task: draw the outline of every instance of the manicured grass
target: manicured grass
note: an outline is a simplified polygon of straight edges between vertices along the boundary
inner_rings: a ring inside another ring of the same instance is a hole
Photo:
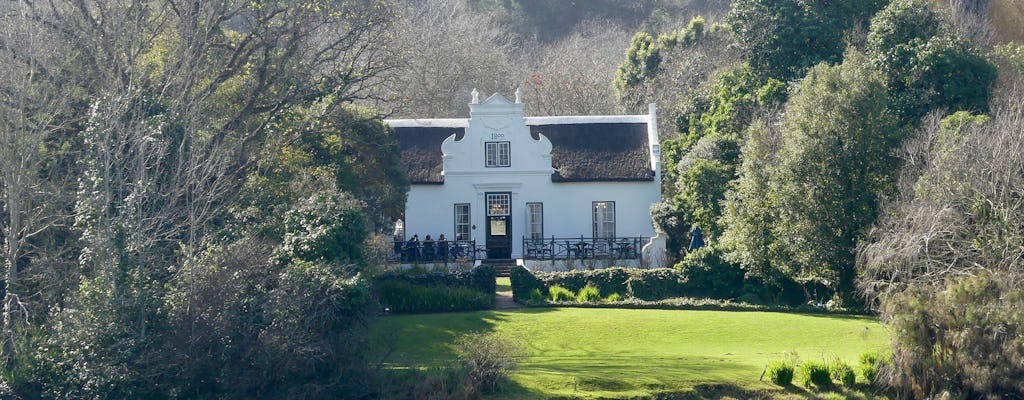
[[[496,277],[496,292],[511,292],[512,290],[510,281],[510,277]]]
[[[884,327],[869,317],[756,312],[545,308],[501,312],[495,311],[418,315],[390,316],[380,319],[373,328],[382,335],[392,333],[398,347],[389,360],[397,365],[436,366],[455,360],[450,346],[456,336],[470,331],[495,331],[522,342],[528,354],[512,377],[513,384],[498,397],[529,398],[558,396],[587,397],[628,397],[668,391],[702,390],[710,387],[725,391],[733,397],[752,397],[752,393],[771,392],[778,388],[758,380],[765,366],[771,360],[786,358],[793,351],[803,359],[825,360],[839,357],[854,366],[861,351],[883,349],[888,337]],[[796,396],[802,392],[793,388],[783,392]]]

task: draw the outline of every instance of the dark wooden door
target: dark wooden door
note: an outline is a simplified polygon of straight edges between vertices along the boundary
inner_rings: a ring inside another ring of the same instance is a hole
[[[487,219],[486,242],[487,254],[488,258],[497,259],[506,259],[511,258],[512,244],[512,235],[510,201],[511,197],[511,193],[506,192],[504,193],[487,193],[485,197],[486,201]]]

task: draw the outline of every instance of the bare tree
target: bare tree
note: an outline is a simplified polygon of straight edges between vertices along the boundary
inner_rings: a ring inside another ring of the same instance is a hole
[[[473,14],[463,0],[428,0],[421,3],[409,5],[397,28],[397,57],[401,62],[401,67],[393,71],[394,82],[385,92],[390,104],[396,108],[394,116],[417,118],[467,116],[471,90],[475,88],[485,96],[501,90],[507,95],[515,89],[518,79],[509,60],[509,54],[512,44],[510,39],[500,28],[497,21],[486,15]]]
[[[29,17],[29,10],[22,1],[0,7],[0,201],[0,210],[6,211],[0,221],[0,230],[3,234],[3,253],[0,262],[4,272],[3,327],[3,354],[5,366],[16,351],[15,346],[21,333],[19,328],[30,321],[29,311],[24,270],[34,252],[32,240],[55,226],[66,222],[67,214],[61,211],[55,190],[59,190],[65,178],[58,175],[47,178],[43,166],[47,162],[46,141],[58,132],[67,129],[68,83],[60,76],[65,60],[57,43]]]
[[[535,46],[521,51],[519,65],[528,66],[522,85],[526,110],[529,115],[595,115],[616,113],[618,108],[611,82],[614,78],[615,71],[628,46],[632,34],[608,21],[586,21],[579,24],[571,35],[555,43]]]

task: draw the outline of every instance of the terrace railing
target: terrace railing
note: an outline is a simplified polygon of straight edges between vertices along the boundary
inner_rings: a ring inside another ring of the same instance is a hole
[[[524,259],[537,260],[588,259],[640,259],[642,247],[649,239],[641,236],[633,237],[588,238],[581,236],[570,238],[561,238],[555,237],[540,239],[523,238]]]
[[[478,253],[483,249],[477,248],[475,240],[448,240],[446,241],[422,241],[418,242],[398,241],[393,241],[392,251],[389,257],[389,262],[398,263],[443,262],[477,261]]]

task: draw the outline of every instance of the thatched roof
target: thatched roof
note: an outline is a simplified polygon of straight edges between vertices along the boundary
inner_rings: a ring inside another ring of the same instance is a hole
[[[552,164],[556,171],[552,176],[553,182],[622,181],[653,181],[655,176],[651,166],[647,127],[646,123],[577,123],[570,124],[530,125],[531,135],[535,138],[541,133],[552,142]]]
[[[594,122],[550,121],[532,124],[527,120],[531,134],[536,139],[540,132],[552,142],[552,162],[555,172],[552,176],[552,182],[642,181],[654,181],[654,172],[651,168],[647,122]],[[414,184],[443,184],[441,143],[450,135],[457,134],[460,140],[465,133],[465,127],[438,127],[441,123],[452,125],[464,125],[466,120],[453,122],[446,120],[420,120],[425,127],[398,123],[394,130],[402,151],[402,158],[406,165],[410,182]]]
[[[395,127],[394,131],[402,152],[402,158],[407,168],[410,183],[417,184],[444,184],[442,172],[443,167],[441,145],[446,138],[453,134],[457,134],[460,139],[465,133],[465,128],[439,127]]]

